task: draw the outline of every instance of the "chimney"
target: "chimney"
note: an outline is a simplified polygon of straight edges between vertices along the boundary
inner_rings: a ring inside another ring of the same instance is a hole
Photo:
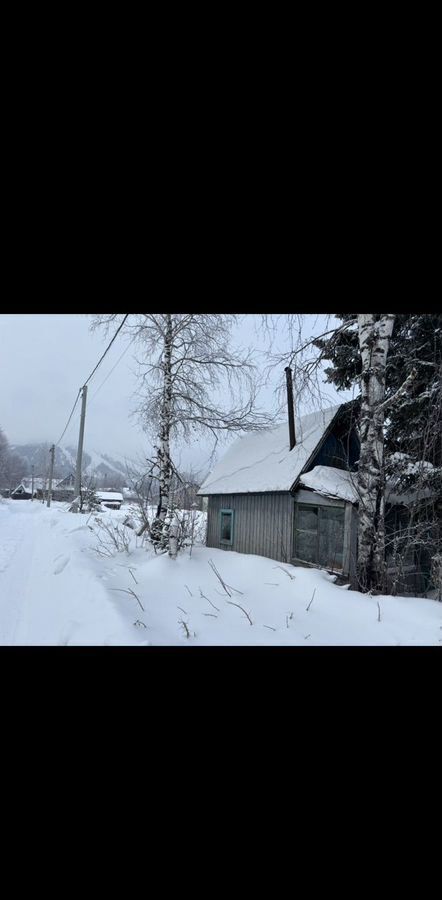
[[[293,394],[293,390],[292,371],[290,367],[286,367],[285,369],[287,384],[287,396],[288,414],[289,430],[290,450],[292,450],[296,444],[295,425]]]

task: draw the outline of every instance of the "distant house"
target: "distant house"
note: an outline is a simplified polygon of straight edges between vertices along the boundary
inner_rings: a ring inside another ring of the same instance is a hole
[[[26,485],[24,479],[10,494],[11,499],[18,500],[27,500],[32,498],[32,489]],[[34,486],[34,497],[37,497],[37,490]]]
[[[58,479],[55,484],[53,481],[53,487],[52,496],[55,501],[64,502],[68,502],[72,500],[75,486],[75,475],[71,473],[63,479]]]
[[[30,477],[23,478],[19,485],[11,493],[11,498],[16,499],[31,499],[32,493],[32,484],[34,489],[34,498],[43,499],[47,497],[49,482],[48,476],[35,475],[33,479]],[[75,479],[75,475],[71,474],[63,479],[52,478],[52,499],[55,501],[67,501],[71,500],[74,489]]]
[[[123,494],[119,492],[110,492],[96,491],[96,495],[102,505],[107,507],[111,509],[120,509],[121,505],[123,501]]]
[[[58,480],[57,484],[57,488],[64,489],[74,489],[75,485],[75,473],[71,473],[63,479]]]
[[[33,490],[34,498],[41,499],[45,496],[48,486],[48,477],[35,475],[34,477],[24,477],[21,481],[10,494],[11,499],[31,499]],[[53,487],[56,486],[57,482],[54,478],[52,483]]]
[[[325,569],[336,574],[356,586],[358,511],[357,470],[360,448],[358,435],[352,419],[353,404],[343,404],[295,419],[295,443],[291,450],[289,430],[286,424],[239,438],[229,449],[201,486],[199,494],[208,499],[207,546],[244,553],[262,555],[278,561]],[[400,592],[425,590],[425,578],[417,559],[409,558],[405,575],[402,567],[402,582],[399,586]],[[386,521],[387,530],[408,515],[406,495],[396,495],[391,488],[387,494]],[[392,579],[396,570],[394,560],[387,558],[387,572]]]

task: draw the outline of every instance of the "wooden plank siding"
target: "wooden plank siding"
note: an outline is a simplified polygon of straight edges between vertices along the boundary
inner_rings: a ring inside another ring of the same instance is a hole
[[[342,574],[355,578],[357,527],[357,511],[351,504],[340,499],[327,498],[308,489],[300,488],[292,495],[288,492],[234,494],[230,495],[209,495],[208,502],[207,537],[206,542],[208,547],[265,556],[275,560],[307,566],[316,564],[297,559],[294,554],[295,504],[300,503],[326,507],[339,507],[345,509]],[[234,514],[232,545],[220,544],[220,510],[232,510]]]
[[[294,504],[293,497],[287,492],[282,493],[266,493],[223,495],[209,495],[207,531],[207,546],[227,550],[231,549],[237,552],[260,555],[288,563],[291,557],[293,538],[293,517]],[[232,545],[227,546],[220,543],[220,509],[233,510],[234,516]]]

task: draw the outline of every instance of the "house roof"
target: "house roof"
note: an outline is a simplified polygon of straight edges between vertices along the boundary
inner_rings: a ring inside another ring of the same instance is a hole
[[[96,495],[100,501],[108,501],[121,502],[123,501],[123,497],[122,493],[118,492],[108,492],[96,491]]]
[[[300,480],[301,485],[309,488],[315,492],[330,498],[338,498],[355,504],[359,503],[358,477],[357,473],[326,466],[316,466],[310,471],[301,475]],[[386,480],[385,497],[386,503],[408,505],[420,500],[436,496],[436,491],[426,488],[404,490],[401,492],[397,490],[398,478],[389,476]],[[428,470],[434,468],[428,463],[423,463],[424,467]]]
[[[353,503],[358,503],[357,474],[334,467],[324,466],[316,466],[310,471],[300,476],[300,483],[316,492],[328,497],[341,499]]]
[[[287,422],[277,427],[247,434],[234,442],[206,479],[198,491],[199,495],[270,492],[279,491],[288,491],[292,488],[318,446],[326,435],[343,404],[339,404],[330,408],[295,418],[296,444],[292,450],[289,449],[289,431]]]
[[[49,479],[48,477],[38,476],[34,476],[34,491],[39,490],[48,490]],[[30,492],[32,488],[32,477],[27,477],[22,478],[21,484]],[[52,488],[54,489],[59,484],[59,479],[52,479]],[[20,485],[16,486],[19,487]]]

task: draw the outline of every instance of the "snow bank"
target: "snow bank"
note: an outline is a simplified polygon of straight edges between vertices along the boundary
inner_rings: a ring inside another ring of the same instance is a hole
[[[128,510],[107,510],[96,515],[71,515],[64,504],[53,504],[50,509],[38,502],[5,500],[0,506],[0,644],[123,645],[173,645],[187,647],[202,645],[330,645],[431,644],[442,647],[442,603],[423,598],[362,595],[338,586],[327,572],[281,564],[266,558],[195,546],[173,560],[146,550],[147,545],[129,528],[129,550],[106,557],[97,554],[99,522],[121,527]],[[211,565],[215,565],[226,587],[222,584]]]

